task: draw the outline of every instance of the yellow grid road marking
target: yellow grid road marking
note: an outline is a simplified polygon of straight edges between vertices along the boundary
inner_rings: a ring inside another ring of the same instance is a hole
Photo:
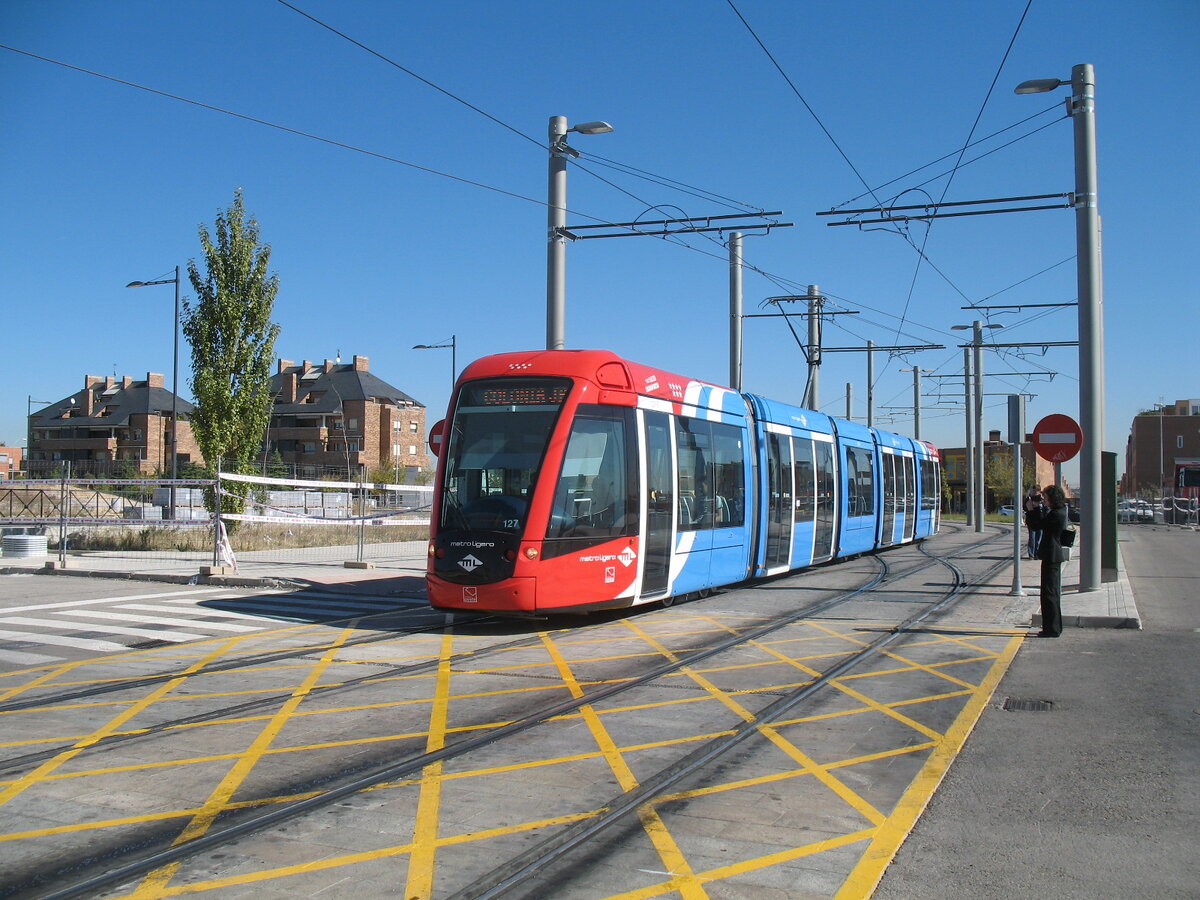
[[[319,661],[311,667],[308,675],[285,702],[234,765],[202,806],[200,812],[192,818],[171,845],[177,846],[204,834],[227,805],[232,795],[250,773],[270,744],[289,719],[294,711],[317,683],[320,677],[336,656],[341,644],[350,637],[354,628],[348,627],[342,631]],[[181,863],[175,862],[159,868],[148,874],[135,891],[137,897],[155,897],[170,880]]]

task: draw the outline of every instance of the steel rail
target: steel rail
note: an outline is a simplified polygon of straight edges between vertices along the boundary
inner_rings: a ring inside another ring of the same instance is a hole
[[[103,888],[123,883],[162,867],[213,849],[245,836],[303,815],[370,787],[414,774],[432,763],[452,759],[512,736],[526,732],[552,718],[577,711],[580,707],[606,699],[667,675],[744,643],[762,638],[798,620],[823,611],[871,589],[886,577],[886,563],[873,556],[878,570],[872,578],[858,587],[812,604],[743,634],[734,636],[674,661],[669,661],[631,679],[614,683],[577,698],[572,697],[479,735],[454,743],[435,751],[424,752],[375,768],[344,783],[317,794],[257,815],[253,814],[182,844],[154,852],[142,858],[40,896],[38,900],[58,900],[95,895]],[[56,878],[51,873],[34,879],[44,881]],[[132,846],[131,850],[141,849],[145,842]]]
[[[945,557],[932,560],[949,568],[954,575],[954,583],[943,597],[891,628],[878,638],[833,666],[817,678],[786,695],[731,728],[728,733],[701,745],[678,761],[639,783],[638,787],[599,804],[599,813],[568,827],[480,877],[450,896],[447,900],[493,900],[522,884],[546,866],[551,865],[588,840],[605,831],[705,766],[729,752],[839,677],[875,655],[930,616],[943,609],[962,592],[965,581],[962,571]],[[976,582],[985,580],[1009,563],[1006,559],[990,566]],[[1001,532],[975,544],[985,544],[1000,537]],[[918,549],[930,556],[920,543]]]

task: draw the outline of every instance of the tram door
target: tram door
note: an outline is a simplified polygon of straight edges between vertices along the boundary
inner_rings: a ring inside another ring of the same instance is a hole
[[[880,542],[880,546],[891,546],[895,541],[895,522],[897,511],[897,487],[896,456],[891,453],[883,452],[882,457],[884,502]]]
[[[793,516],[793,471],[791,455],[791,442],[789,436],[770,433],[767,437],[768,487],[769,495],[766,553],[766,566],[769,571],[789,566],[791,553]]]
[[[914,469],[914,458],[910,455],[902,456],[905,488],[904,496],[907,506],[908,514],[905,518],[904,525],[903,539],[908,542],[914,538],[918,506],[916,490],[916,481]]]
[[[833,556],[837,505],[838,499],[836,469],[836,459],[833,442],[814,439],[814,459],[816,471],[816,509],[813,563],[827,560]]]
[[[646,482],[647,500],[646,533],[643,545],[644,566],[641,594],[646,596],[664,593],[668,586],[675,501],[671,430],[668,416],[664,413],[645,411],[645,440],[647,475]]]

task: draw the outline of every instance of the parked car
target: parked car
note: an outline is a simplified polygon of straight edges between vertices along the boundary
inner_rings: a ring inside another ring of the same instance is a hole
[[[1014,516],[1014,507],[1011,505],[1004,505],[999,507],[998,514],[1004,516]]]

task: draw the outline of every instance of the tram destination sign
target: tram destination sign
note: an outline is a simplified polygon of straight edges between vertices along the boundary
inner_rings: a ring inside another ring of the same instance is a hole
[[[1079,452],[1083,443],[1083,436],[1081,427],[1075,420],[1064,414],[1050,414],[1041,419],[1036,425],[1032,434],[1032,442],[1038,455],[1049,462],[1060,463],[1073,459]]]

